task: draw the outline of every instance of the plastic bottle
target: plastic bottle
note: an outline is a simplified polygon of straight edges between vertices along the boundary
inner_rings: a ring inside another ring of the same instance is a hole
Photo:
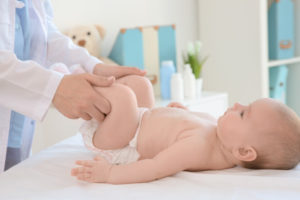
[[[171,97],[171,78],[173,73],[174,75],[175,71],[175,67],[173,61],[164,61],[161,63],[160,74],[160,81],[161,97],[164,99],[170,99]]]
[[[184,98],[183,83],[182,75],[179,73],[175,73],[172,75],[171,84],[171,99],[175,101],[183,101]]]
[[[194,74],[193,75],[192,70],[190,64],[185,64],[184,69],[183,79],[184,85],[184,97],[188,99],[192,99],[196,98],[196,82]]]

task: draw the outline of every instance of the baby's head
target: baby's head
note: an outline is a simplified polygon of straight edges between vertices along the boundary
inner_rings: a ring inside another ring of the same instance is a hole
[[[231,108],[230,108],[218,119],[217,134],[224,148],[230,152],[238,161],[238,164],[247,168],[261,168],[284,169],[289,169],[294,167],[300,160],[300,121],[297,115],[289,108],[285,105],[273,99],[260,99],[247,106],[236,104]]]

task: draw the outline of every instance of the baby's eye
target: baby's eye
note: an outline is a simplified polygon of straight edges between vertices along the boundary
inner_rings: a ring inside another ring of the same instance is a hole
[[[76,38],[75,34],[74,36],[73,34],[72,39],[75,40]]]
[[[91,34],[91,32],[87,32],[87,35],[90,36]]]
[[[243,110],[240,114],[240,115],[243,119],[244,112]]]

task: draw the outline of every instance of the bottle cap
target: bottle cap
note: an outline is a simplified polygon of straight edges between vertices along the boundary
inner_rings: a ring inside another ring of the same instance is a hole
[[[192,73],[191,65],[189,64],[185,64],[184,66],[184,70],[188,73]]]
[[[167,61],[162,61],[161,66],[174,66],[174,64],[172,60],[165,60]]]
[[[172,73],[172,78],[177,79],[182,79],[182,77],[180,73],[174,73],[173,75]]]

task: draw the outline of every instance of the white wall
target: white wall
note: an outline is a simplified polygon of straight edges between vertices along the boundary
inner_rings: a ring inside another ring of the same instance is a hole
[[[72,0],[52,0],[55,18],[54,19],[55,23],[61,31],[65,30],[76,25],[85,24],[99,24],[106,28],[107,32],[107,36],[103,44],[103,53],[106,57],[111,49],[118,32],[120,28],[127,28],[139,26],[176,24],[177,36],[177,48],[178,62],[181,63],[181,51],[185,48],[188,41],[192,41],[198,39],[198,33],[197,0],[80,0],[76,1]],[[33,153],[34,153],[63,139],[75,134],[81,124],[81,120],[70,120],[61,115],[51,107],[43,123],[37,124],[33,147]]]
[[[267,54],[266,43],[267,40],[262,38],[265,35],[261,31],[266,29],[266,24],[261,20],[264,13],[261,9],[263,1],[259,0],[228,0],[224,1],[216,0],[199,0],[199,35],[200,39],[203,43],[203,48],[204,54],[209,55],[209,58],[203,69],[204,83],[205,90],[222,91],[229,93],[229,106],[236,102],[247,104],[258,98],[262,97],[265,93],[262,86],[266,82],[262,70],[267,71],[261,67],[263,62],[266,63]]]
[[[107,31],[107,36],[105,39],[103,46],[103,52],[104,56],[108,55],[111,49],[120,28],[129,28],[139,26],[158,25],[177,24],[177,45],[179,62],[181,59],[181,50],[186,47],[187,42],[191,40],[196,40],[198,36],[197,0],[82,0],[78,1],[70,0],[52,0],[55,18],[54,21],[60,30],[65,30],[79,24],[99,24],[105,27]]]

